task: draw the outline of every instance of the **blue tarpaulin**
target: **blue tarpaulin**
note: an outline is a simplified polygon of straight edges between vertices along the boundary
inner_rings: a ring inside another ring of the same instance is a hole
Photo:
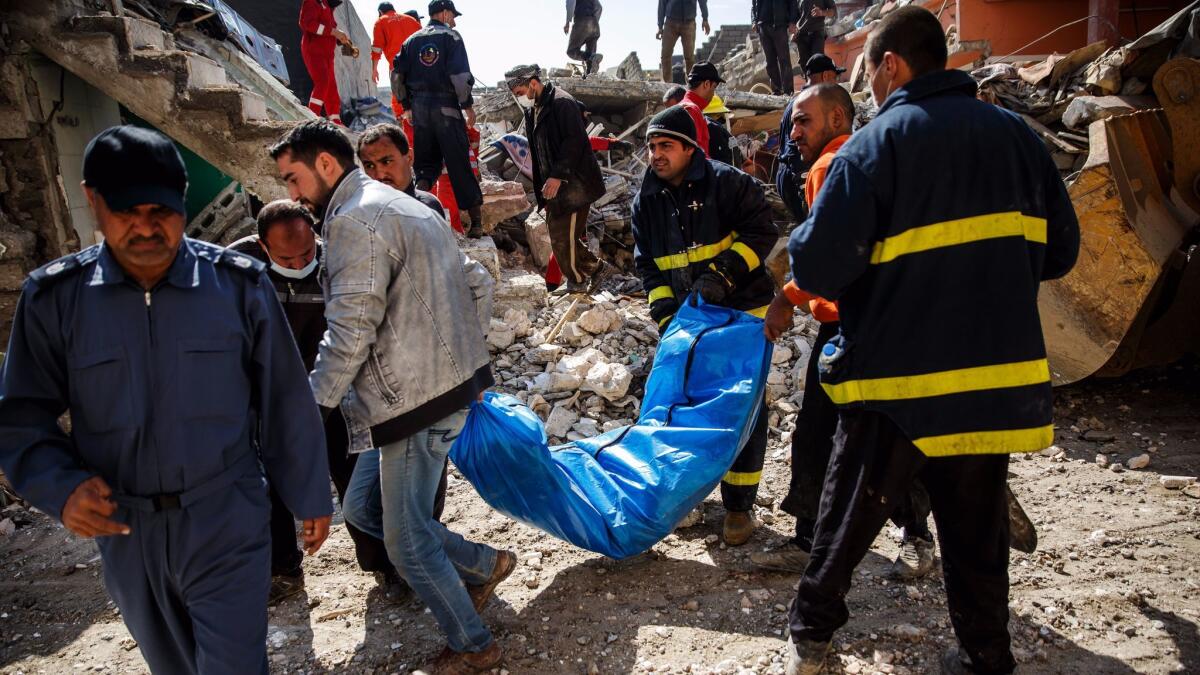
[[[659,345],[636,425],[550,449],[541,419],[514,397],[492,393],[473,406],[463,431],[450,453],[451,459],[484,500],[497,511],[585,549],[619,559],[638,554],[663,538],[718,485],[747,439],[760,408],[772,350],[763,333],[763,322],[745,313],[702,303],[695,306],[685,302]]]

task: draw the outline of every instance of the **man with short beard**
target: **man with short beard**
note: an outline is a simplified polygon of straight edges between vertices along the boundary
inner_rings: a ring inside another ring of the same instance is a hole
[[[351,452],[361,453],[378,447],[383,509],[383,537],[393,564],[432,613],[450,643],[431,665],[432,673],[471,673],[488,671],[502,660],[501,650],[479,615],[498,585],[516,569],[516,554],[469,541],[434,519],[435,494],[450,448],[465,424],[467,409],[494,383],[485,336],[491,314],[493,282],[487,270],[461,253],[446,222],[414,199],[366,176],[354,163],[354,148],[346,134],[325,120],[298,124],[269,150],[293,199],[309,205],[320,218],[326,249],[322,280],[328,327],[309,381],[315,398],[327,415],[340,406],[351,435]]]
[[[313,555],[327,538],[332,506],[321,418],[305,381],[304,367],[262,263],[235,252],[184,237],[187,176],[182,159],[171,140],[151,130],[124,125],[105,130],[88,144],[83,160],[83,189],[105,241],[33,271],[23,286],[0,379],[0,466],[20,495],[80,537],[97,539],[105,586],[153,673],[267,673],[267,601],[270,584],[269,479],[290,511],[303,520],[304,550]],[[59,418],[70,408],[70,433],[59,427]]]
[[[359,137],[357,153],[365,173],[371,178],[383,183],[416,199],[439,215],[446,217],[445,209],[436,196],[429,192],[416,189],[413,177],[413,164],[414,160],[407,137],[399,126],[392,124],[379,124],[369,128]]]

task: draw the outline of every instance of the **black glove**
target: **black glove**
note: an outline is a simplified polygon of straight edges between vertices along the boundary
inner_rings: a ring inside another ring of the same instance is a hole
[[[676,299],[671,297],[661,299],[651,304],[650,309],[650,314],[657,327],[660,334],[664,333],[679,308],[679,304]]]
[[[727,298],[733,287],[721,272],[714,270],[703,272],[693,283],[692,290],[710,304],[720,304]]]

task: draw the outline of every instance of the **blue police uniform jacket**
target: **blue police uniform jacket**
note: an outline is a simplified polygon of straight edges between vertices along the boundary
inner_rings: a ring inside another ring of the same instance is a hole
[[[332,506],[322,423],[296,346],[263,264],[242,254],[185,238],[166,276],[149,292],[127,276],[104,244],[94,246],[35,270],[26,281],[15,314],[8,350],[0,376],[0,465],[23,498],[58,519],[73,488],[94,475],[101,476],[117,494],[134,498],[187,493],[240,465],[261,476],[260,462],[289,510],[302,520],[331,514]],[[72,416],[69,435],[56,421],[68,408]]]
[[[414,100],[430,101],[463,109],[473,107],[472,91],[475,81],[471,73],[465,45],[460,34],[445,24],[432,19],[425,28],[409,37],[394,60],[392,81],[394,93],[405,109],[411,109]]]
[[[1037,304],[1039,282],[1064,276],[1073,266],[1079,250],[1079,225],[1062,179],[1043,143],[1018,115],[976,99],[975,81],[961,71],[942,71],[918,77],[888,97],[875,120],[854,135],[835,156],[808,219],[790,236],[789,249],[796,283],[801,289],[839,302],[841,334],[822,349],[821,379],[832,400],[843,407],[873,410],[888,415],[926,456],[1037,451],[1053,443],[1051,380]]]

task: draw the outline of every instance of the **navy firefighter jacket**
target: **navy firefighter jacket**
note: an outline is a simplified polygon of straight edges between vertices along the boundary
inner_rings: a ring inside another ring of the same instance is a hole
[[[1060,174],[1042,142],[1018,115],[975,99],[976,85],[967,73],[951,70],[922,75],[889,96],[876,119],[853,136],[835,156],[808,219],[791,235],[789,247],[795,281],[801,289],[839,302],[841,334],[822,349],[821,379],[835,404],[885,413],[928,456],[1037,451],[1053,443],[1051,379],[1037,304],[1040,282],[1064,276],[1075,264],[1080,240],[1078,221]]]
[[[97,474],[120,496],[147,497],[185,493],[242,464],[260,473],[258,459],[289,510],[303,520],[332,513],[323,426],[301,359],[263,264],[244,255],[186,238],[166,276],[149,292],[127,276],[103,243],[39,268],[26,280],[14,319],[9,346],[0,376],[0,465],[19,493],[43,511],[59,519],[68,496],[78,484]],[[63,433],[56,420],[70,408],[71,434]]]
[[[412,108],[413,101],[418,99],[439,105],[465,109],[473,107],[472,89],[475,81],[471,73],[465,45],[460,33],[441,22],[432,19],[425,28],[409,37],[394,60],[392,80],[394,94],[406,110]]]

